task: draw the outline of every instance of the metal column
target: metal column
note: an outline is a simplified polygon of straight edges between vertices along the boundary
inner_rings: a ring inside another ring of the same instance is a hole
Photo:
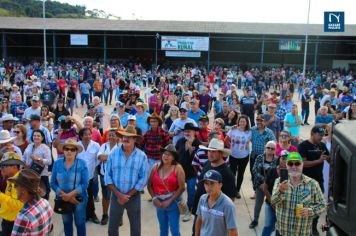
[[[6,60],[7,58],[7,45],[6,34],[4,31],[2,34],[2,59]]]
[[[317,62],[318,52],[319,40],[319,36],[317,36],[315,44],[314,59],[314,65],[313,69],[314,71],[315,72],[317,68]]]
[[[265,35],[263,35],[262,38],[261,53],[260,65],[260,69],[261,71],[263,66],[264,60],[264,55],[265,41]]]
[[[103,61],[105,66],[107,62],[107,37],[106,32],[104,32],[103,39],[103,49],[104,47],[103,51],[104,49],[103,56]]]
[[[209,41],[208,56],[208,62],[207,69],[207,73],[210,74],[210,39],[211,41],[210,36],[210,32],[209,35]]]
[[[57,61],[56,56],[56,35],[54,31],[52,34],[52,46],[53,62],[55,66]]]

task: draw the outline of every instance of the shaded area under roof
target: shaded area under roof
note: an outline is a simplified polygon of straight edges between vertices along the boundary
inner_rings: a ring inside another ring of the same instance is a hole
[[[67,30],[90,31],[124,31],[128,32],[133,31],[158,32],[202,33],[237,34],[291,35],[305,35],[305,24],[289,24],[267,23],[249,23],[227,22],[215,22],[193,21],[163,21],[129,20],[88,19],[46,18],[46,28],[49,30]],[[0,17],[0,29],[33,30],[39,30],[43,29],[43,18],[13,17]],[[356,36],[356,25],[345,25],[345,32],[334,33],[324,32],[323,24],[310,24],[308,27],[308,34],[315,36]]]

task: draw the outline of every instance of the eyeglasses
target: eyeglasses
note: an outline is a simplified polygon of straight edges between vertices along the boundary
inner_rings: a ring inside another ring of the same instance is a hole
[[[290,162],[287,162],[287,165],[291,167],[294,166],[298,167],[299,166],[301,165],[301,162],[297,161],[297,162],[288,161]]]
[[[75,148],[64,148],[64,151],[68,151],[67,152],[69,151],[71,152],[75,152],[78,150]]]
[[[112,119],[109,121],[113,122],[114,121],[118,121],[120,119]]]
[[[266,147],[266,149],[271,150],[273,150],[274,152],[275,148],[271,147]]]
[[[289,135],[283,134],[279,136],[282,138],[289,138]]]

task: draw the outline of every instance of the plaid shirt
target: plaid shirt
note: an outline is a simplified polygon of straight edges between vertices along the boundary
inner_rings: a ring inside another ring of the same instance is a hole
[[[19,119],[19,120],[15,122],[16,124],[24,122],[23,121],[23,114],[25,113],[19,114],[21,113],[17,113],[17,109],[19,109],[25,111],[28,107],[26,103],[22,102],[19,104],[15,103],[17,102],[12,102],[14,103],[11,103],[10,110],[11,114],[15,117]]]
[[[13,229],[11,235],[12,236],[24,235],[33,236],[41,236],[48,235],[52,231],[53,223],[52,219],[53,211],[48,201],[44,199],[40,198],[41,199],[36,199],[26,203],[23,208],[19,213],[14,223]]]
[[[296,188],[289,181],[289,188],[283,194],[279,192],[279,187],[280,183],[278,178],[275,182],[271,199],[271,205],[275,206],[276,216],[276,227],[281,235],[288,236],[292,236],[296,235],[303,236],[307,236],[311,235],[312,224],[314,217],[320,215],[326,208],[325,201],[319,185],[315,180],[304,175],[302,175],[302,180]],[[309,208],[308,212],[309,216],[305,218],[296,218],[296,204],[302,204],[304,208]]]
[[[274,134],[273,135],[273,131],[268,128],[266,128],[261,132],[258,130],[256,126],[251,128],[252,136],[252,140],[251,138],[252,144],[252,150],[255,154],[259,155],[264,153],[265,146],[268,141],[276,141],[276,138]]]
[[[144,146],[145,152],[147,156],[149,159],[160,160],[162,153],[160,149],[165,147],[170,142],[169,133],[165,131],[160,128],[159,127],[157,131],[153,131],[152,129],[148,131],[143,135],[144,141]]]
[[[286,115],[287,114],[287,110],[285,108],[281,107],[279,107],[276,111],[275,115],[279,118],[280,122],[283,123]]]

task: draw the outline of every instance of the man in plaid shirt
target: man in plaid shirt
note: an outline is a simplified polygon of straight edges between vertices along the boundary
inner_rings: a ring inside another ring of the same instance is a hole
[[[22,98],[20,94],[18,94],[17,96],[16,94],[15,102],[12,103],[10,107],[10,111],[13,116],[19,119],[19,120],[14,123],[16,124],[22,124],[23,122],[23,115],[26,109],[27,108],[28,108],[27,104],[24,102],[22,102]]]
[[[159,162],[161,158],[161,148],[163,148],[170,143],[170,138],[168,132],[167,132],[160,128],[163,122],[162,118],[154,112],[148,117],[147,122],[150,125],[151,129],[146,132],[143,136],[144,140],[143,143],[143,147],[148,158],[149,168],[150,171],[151,169],[155,163]]]
[[[280,122],[280,129],[281,131],[284,130],[284,120],[287,113],[287,111],[284,107],[280,106],[280,102],[278,98],[277,100],[276,98],[275,103],[277,107],[277,109],[275,115],[279,118]]]
[[[11,236],[18,236],[22,235],[35,236],[42,236],[49,235],[53,228],[52,218],[53,214],[53,211],[48,201],[40,197],[40,182],[41,180],[39,175],[34,171],[30,169],[23,169],[17,177],[13,177],[8,179],[8,181],[14,183],[17,191],[18,199],[25,204],[22,209],[17,216],[16,220],[15,220]]]
[[[279,233],[275,235],[292,236],[296,235],[303,236],[308,236],[312,235],[312,227],[313,219],[321,214],[326,208],[326,206],[323,194],[317,181],[303,174],[303,160],[300,154],[296,152],[290,152],[287,157],[287,168],[289,176],[288,180],[280,183],[280,178],[276,180],[274,185],[273,192],[271,199],[271,205],[275,208],[276,216],[276,228]]]

